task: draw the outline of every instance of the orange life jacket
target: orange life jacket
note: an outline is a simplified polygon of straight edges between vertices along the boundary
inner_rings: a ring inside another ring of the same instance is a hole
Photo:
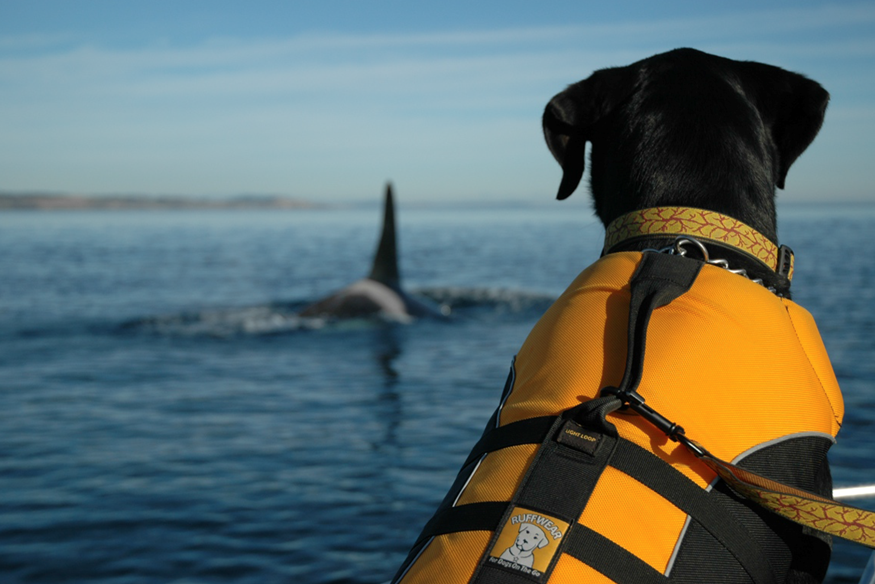
[[[626,363],[630,301],[629,282],[643,256],[639,251],[608,254],[581,273],[537,323],[517,355],[500,404],[478,445],[431,522],[427,525],[395,579],[397,584],[450,584],[477,582],[601,583],[639,581],[709,582],[705,570],[742,574],[728,581],[780,582],[807,554],[828,554],[828,544],[802,528],[759,512],[718,484],[712,471],[683,447],[632,412],[617,411],[606,415],[618,433],[612,456],[603,452],[614,439],[584,427],[551,421],[597,398],[603,388],[621,383]],[[827,451],[842,424],[842,396],[813,318],[804,308],[716,265],[704,265],[688,292],[652,312],[646,332],[647,346],[639,392],[652,408],[679,424],[717,457],[808,490],[817,490]],[[576,458],[583,471],[543,470],[534,462],[545,456],[545,444],[568,443],[574,453],[550,452],[557,461]],[[574,517],[551,510],[549,500],[558,499],[555,486],[537,483],[543,474],[542,483],[557,482],[571,498],[582,497],[582,511]],[[746,533],[771,531],[774,550],[749,550]],[[516,427],[539,438],[527,441],[502,437]],[[708,564],[697,564],[696,555],[708,556]],[[550,492],[533,499],[531,492],[540,489]]]

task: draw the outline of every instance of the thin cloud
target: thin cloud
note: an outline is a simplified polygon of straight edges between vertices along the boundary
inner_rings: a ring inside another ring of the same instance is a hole
[[[730,57],[760,60],[801,71],[824,83],[834,96],[829,116],[844,119],[871,106],[871,83],[845,63],[872,60],[875,42],[863,29],[875,20],[875,7],[859,4],[673,19],[658,21],[391,34],[301,34],[283,39],[212,38],[185,45],[163,43],[125,49],[64,37],[0,37],[0,176],[12,187],[94,190],[152,190],[162,192],[285,191],[290,182],[328,196],[338,190],[350,194],[363,177],[384,176],[388,167],[405,169],[400,176],[463,196],[475,190],[518,195],[554,180],[556,170],[540,139],[539,116],[549,96],[600,67],[625,64],[677,46],[693,46]],[[331,170],[337,160],[343,160],[343,173]],[[861,124],[871,126],[872,116],[862,116]]]

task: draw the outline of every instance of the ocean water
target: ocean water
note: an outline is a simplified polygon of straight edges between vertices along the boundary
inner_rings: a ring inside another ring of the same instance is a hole
[[[399,207],[398,214],[402,273],[408,289],[452,308],[451,321],[333,323],[294,316],[303,305],[367,273],[380,219],[379,208],[280,211],[20,212],[0,214],[0,583],[383,583],[390,578],[443,495],[496,404],[511,360],[536,320],[574,277],[598,256],[602,231],[585,205],[554,205],[497,208]],[[781,209],[780,237],[798,253],[794,297],[816,317],[846,399],[846,421],[831,457],[836,485],[875,483],[875,256],[869,251],[875,225],[875,206],[788,206]],[[837,542],[829,582],[856,582],[869,554],[864,548]],[[856,503],[875,510],[875,500]]]

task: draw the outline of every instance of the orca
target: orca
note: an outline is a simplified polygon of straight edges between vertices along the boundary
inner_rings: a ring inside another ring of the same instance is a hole
[[[379,317],[403,321],[419,317],[446,318],[446,313],[439,308],[406,293],[401,287],[401,280],[398,266],[393,191],[391,182],[386,184],[383,224],[380,238],[369,275],[330,295],[304,308],[298,315],[305,317],[354,318]]]

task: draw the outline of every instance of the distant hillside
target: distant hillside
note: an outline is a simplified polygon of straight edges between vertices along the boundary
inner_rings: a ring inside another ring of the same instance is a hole
[[[95,195],[24,193],[0,193],[0,210],[81,210],[94,209],[117,210],[150,209],[281,209],[314,208],[316,204],[303,200],[280,196],[249,195],[229,198],[199,198],[179,196],[119,195],[99,196]]]

